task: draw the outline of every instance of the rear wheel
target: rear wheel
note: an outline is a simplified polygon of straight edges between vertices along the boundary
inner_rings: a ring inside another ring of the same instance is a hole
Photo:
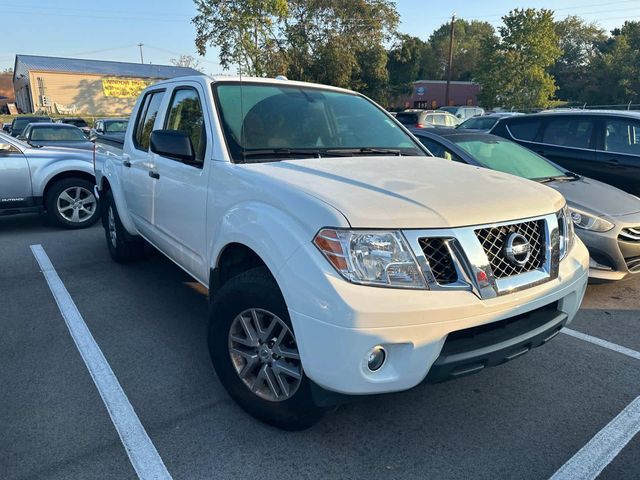
[[[112,259],[119,263],[124,263],[136,260],[143,257],[145,242],[141,237],[133,236],[127,232],[120,220],[113,196],[111,191],[107,191],[104,197],[103,222],[108,249]]]
[[[61,227],[72,229],[86,228],[94,224],[98,219],[100,215],[99,203],[93,192],[93,184],[88,180],[81,178],[68,178],[57,181],[49,187],[45,200],[45,204],[47,211],[47,216],[50,221]]]
[[[285,430],[300,430],[308,428],[320,420],[325,410],[313,403],[310,380],[304,374],[296,341],[286,305],[277,284],[266,268],[256,268],[238,275],[230,280],[216,293],[211,305],[209,332],[209,348],[214,367],[220,380],[231,396],[245,411],[264,422]]]

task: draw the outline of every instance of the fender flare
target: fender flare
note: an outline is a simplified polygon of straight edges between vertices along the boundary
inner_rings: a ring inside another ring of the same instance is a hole
[[[33,195],[37,197],[43,196],[45,190],[53,178],[60,174],[78,172],[88,175],[95,179],[92,164],[80,159],[68,159],[64,160],[58,160],[49,163],[35,170],[32,174]]]
[[[212,230],[223,234],[214,236],[209,255],[209,269],[216,269],[220,259],[226,247],[232,244],[241,244],[253,250],[262,260],[275,278],[280,270],[294,253],[305,243],[310,243],[317,232],[313,231],[295,218],[276,207],[260,202],[251,201],[238,204],[221,217],[221,221]]]
[[[126,231],[130,234],[135,236],[140,235],[129,213],[126,203],[120,177],[122,166],[117,164],[111,158],[107,158],[103,166],[101,185],[99,186],[102,193],[104,190],[104,184],[106,180],[109,184],[118,214],[119,218]]]

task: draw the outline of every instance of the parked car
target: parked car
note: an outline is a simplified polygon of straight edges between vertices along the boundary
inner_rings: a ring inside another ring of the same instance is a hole
[[[65,117],[54,120],[56,123],[60,123],[65,124],[72,125],[80,128],[87,137],[90,135],[90,128],[88,124],[84,119],[79,117],[75,118],[69,117]]]
[[[574,174],[510,140],[484,133],[432,129],[428,130],[415,130],[414,134],[434,155],[456,161],[500,171],[543,183],[561,193],[566,199],[577,234],[589,249],[590,257],[590,278],[602,280],[618,280],[640,273],[640,199],[614,187],[589,178]]]
[[[102,137],[102,139],[113,140],[123,140],[125,132],[126,132],[129,119],[127,118],[107,118],[96,120],[93,127],[90,132],[90,138],[94,139],[97,137]]]
[[[304,429],[318,420],[327,406],[343,395],[377,394],[408,389],[424,381],[438,382],[502,363],[548,341],[574,316],[582,299],[588,275],[588,252],[574,233],[564,198],[556,191],[524,179],[427,156],[426,149],[372,101],[357,93],[333,87],[282,80],[195,76],[162,81],[144,90],[135,105],[120,155],[103,155],[96,140],[97,191],[104,204],[103,222],[108,252],[117,263],[141,257],[145,238],[210,290],[209,350],[219,380],[241,407],[261,420],[286,429]]]
[[[34,148],[4,133],[0,133],[0,215],[44,212],[52,223],[65,228],[81,228],[91,226],[100,216],[99,203],[93,192],[94,179],[92,163],[93,154],[85,151],[50,147]]]
[[[11,129],[11,123],[3,123],[2,128],[3,131],[7,133],[10,133]]]
[[[52,122],[51,118],[47,116],[20,116],[14,118],[12,122],[10,132],[11,136],[16,137],[21,135],[28,124],[33,123]]]
[[[60,123],[30,123],[24,130],[22,134],[17,138],[26,142],[33,147],[37,147],[48,146],[73,148],[87,150],[93,150],[94,145],[85,135],[80,128],[71,125]]]
[[[455,116],[448,113],[435,110],[408,110],[410,111],[399,112],[395,115],[397,120],[408,128],[429,128],[435,126],[452,128],[458,125],[461,122]]]
[[[443,106],[438,108],[438,110],[447,112],[453,115],[462,121],[467,120],[467,119],[485,114],[485,110],[479,107],[469,106]]]
[[[495,113],[469,118],[457,126],[456,129],[468,130],[472,130],[484,132],[488,132],[500,119],[512,116],[521,115],[523,114],[519,113],[503,112],[501,113]]]
[[[519,117],[506,118],[497,123],[489,132],[513,140],[571,171],[590,177],[615,186],[640,197],[640,113],[624,111],[600,111],[568,110],[559,112],[555,111]]]

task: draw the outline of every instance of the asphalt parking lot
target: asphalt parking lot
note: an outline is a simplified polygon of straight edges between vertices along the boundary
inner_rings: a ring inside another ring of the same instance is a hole
[[[210,363],[205,340],[207,300],[204,292],[182,271],[160,255],[151,253],[146,260],[123,267],[109,259],[101,226],[70,232],[44,226],[37,216],[0,217],[0,386],[0,470],[2,479],[136,478],[136,472],[29,246],[42,245],[132,405],[170,475],[175,479],[226,478],[294,479],[319,478],[548,479],[640,395],[640,359],[563,333],[548,344],[510,363],[461,379],[437,385],[422,385],[408,392],[366,399],[343,406],[308,431],[293,433],[283,432],[261,424],[240,410],[224,392]],[[639,278],[620,284],[590,285],[582,308],[571,329],[640,352],[640,282]],[[599,475],[603,479],[640,478],[640,435],[633,437]]]

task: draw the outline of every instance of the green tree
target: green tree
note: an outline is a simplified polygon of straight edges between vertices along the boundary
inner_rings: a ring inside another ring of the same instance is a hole
[[[469,22],[463,19],[457,19],[455,23],[455,31],[452,70],[452,80],[467,81],[474,79],[479,63],[483,61],[481,49],[484,41],[496,41],[495,31],[492,25],[486,22],[474,20]],[[424,67],[428,72],[429,79],[440,80],[446,80],[449,48],[450,30],[450,22],[442,25],[430,35],[428,43],[429,51],[426,57]]]
[[[605,31],[593,23],[588,23],[576,16],[569,16],[562,20],[555,22],[554,28],[559,40],[559,45],[563,53],[551,68],[550,73],[555,79],[558,89],[555,95],[560,99],[572,101],[579,101],[584,98],[584,92],[590,85],[592,81],[590,74],[590,65],[599,52],[598,48],[606,39]]]
[[[428,77],[426,67],[429,62],[429,44],[416,37],[404,34],[399,34],[391,49],[387,53],[387,67],[389,80],[387,102],[391,104],[398,103],[396,99],[410,94],[412,90],[412,82]]]
[[[612,30],[612,36],[600,45],[600,53],[593,58],[588,69],[589,83],[585,89],[584,96],[585,101],[592,104],[619,105],[631,102],[640,104],[640,22],[628,21],[619,29]]]
[[[199,12],[193,21],[197,28],[196,45],[202,55],[208,46],[220,47],[220,62],[224,69],[239,63],[245,73],[262,76],[284,74],[292,79],[325,83],[358,90],[379,100],[383,100],[388,80],[384,45],[395,33],[399,19],[394,3],[390,0],[195,0]]]
[[[499,39],[485,39],[482,46],[483,60],[479,66],[477,78],[482,88],[478,98],[482,104],[490,108],[498,106],[524,109],[544,107],[548,105],[557,89],[553,78],[547,71],[562,54],[554,27],[553,12],[545,9],[515,9],[502,18],[503,24],[498,30],[500,35]]]
[[[220,65],[227,70],[233,65],[239,65],[242,73],[261,76],[266,73],[274,57],[278,55],[280,49],[277,34],[277,25],[287,14],[288,0],[194,0],[198,13],[192,21],[196,28],[196,47],[200,55],[204,55],[210,45],[220,48]]]

